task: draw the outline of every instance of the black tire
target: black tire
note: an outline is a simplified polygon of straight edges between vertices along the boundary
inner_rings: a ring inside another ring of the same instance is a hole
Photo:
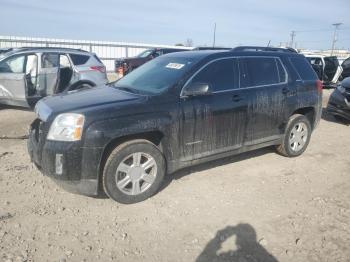
[[[276,147],[278,153],[279,153],[284,156],[289,157],[295,157],[301,155],[306,149],[310,141],[312,129],[309,121],[304,115],[298,114],[296,114],[291,116],[286,127],[285,133],[282,142],[283,143]],[[307,134],[305,143],[300,150],[296,151],[292,149],[292,147],[290,143],[290,139],[292,132],[293,128],[299,123],[303,123],[307,129]]]
[[[153,144],[149,141],[139,139],[141,140],[133,140],[122,144],[118,146],[113,150],[108,158],[104,167],[103,175],[102,180],[103,188],[105,192],[109,197],[117,202],[125,204],[130,204],[139,202],[145,200],[155,194],[159,189],[164,178],[166,170],[166,166],[164,157],[160,150]],[[141,152],[150,155],[155,161],[157,167],[156,171],[157,170],[154,181],[149,188],[145,191],[139,194],[135,195],[130,195],[120,190],[117,186],[116,182],[116,177],[117,169],[120,163],[126,158],[127,158],[130,154]]]

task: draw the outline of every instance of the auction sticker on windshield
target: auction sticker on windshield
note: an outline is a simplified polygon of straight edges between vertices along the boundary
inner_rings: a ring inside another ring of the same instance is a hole
[[[186,65],[184,64],[174,63],[170,63],[166,65],[166,68],[176,69],[180,69]]]

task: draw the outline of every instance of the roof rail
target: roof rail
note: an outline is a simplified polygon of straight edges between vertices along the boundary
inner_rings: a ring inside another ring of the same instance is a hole
[[[270,47],[252,46],[239,46],[232,49],[230,50],[233,51],[268,51],[279,52],[292,53],[296,53],[298,52],[294,49],[289,47],[283,48],[274,47]]]
[[[27,47],[26,46],[22,47],[14,48],[14,50],[24,50],[22,51],[33,49],[37,50],[46,49],[55,49],[71,51],[75,51],[88,52],[88,51],[81,49],[74,48],[58,47]]]

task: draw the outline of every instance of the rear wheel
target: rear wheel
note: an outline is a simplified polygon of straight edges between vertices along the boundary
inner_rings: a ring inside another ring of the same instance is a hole
[[[311,135],[311,126],[309,121],[304,115],[296,114],[291,116],[288,122],[283,140],[281,145],[277,146],[277,151],[281,154],[288,157],[295,157],[301,155],[306,149],[309,143]]]
[[[163,180],[165,172],[165,161],[163,156],[159,149],[153,144],[145,140],[136,140],[127,142],[117,147],[110,155],[106,163],[103,174],[103,185],[105,193],[112,199],[118,202],[128,204],[139,202],[144,200],[150,197],[157,192]]]

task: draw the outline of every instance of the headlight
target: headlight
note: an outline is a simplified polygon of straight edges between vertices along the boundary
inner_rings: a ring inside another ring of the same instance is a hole
[[[341,93],[345,93],[345,88],[343,86],[339,85],[338,84],[337,88]]]
[[[77,141],[81,139],[85,117],[84,116],[80,114],[70,113],[65,113],[57,116],[53,122],[50,128],[47,139],[49,140],[62,141]]]

